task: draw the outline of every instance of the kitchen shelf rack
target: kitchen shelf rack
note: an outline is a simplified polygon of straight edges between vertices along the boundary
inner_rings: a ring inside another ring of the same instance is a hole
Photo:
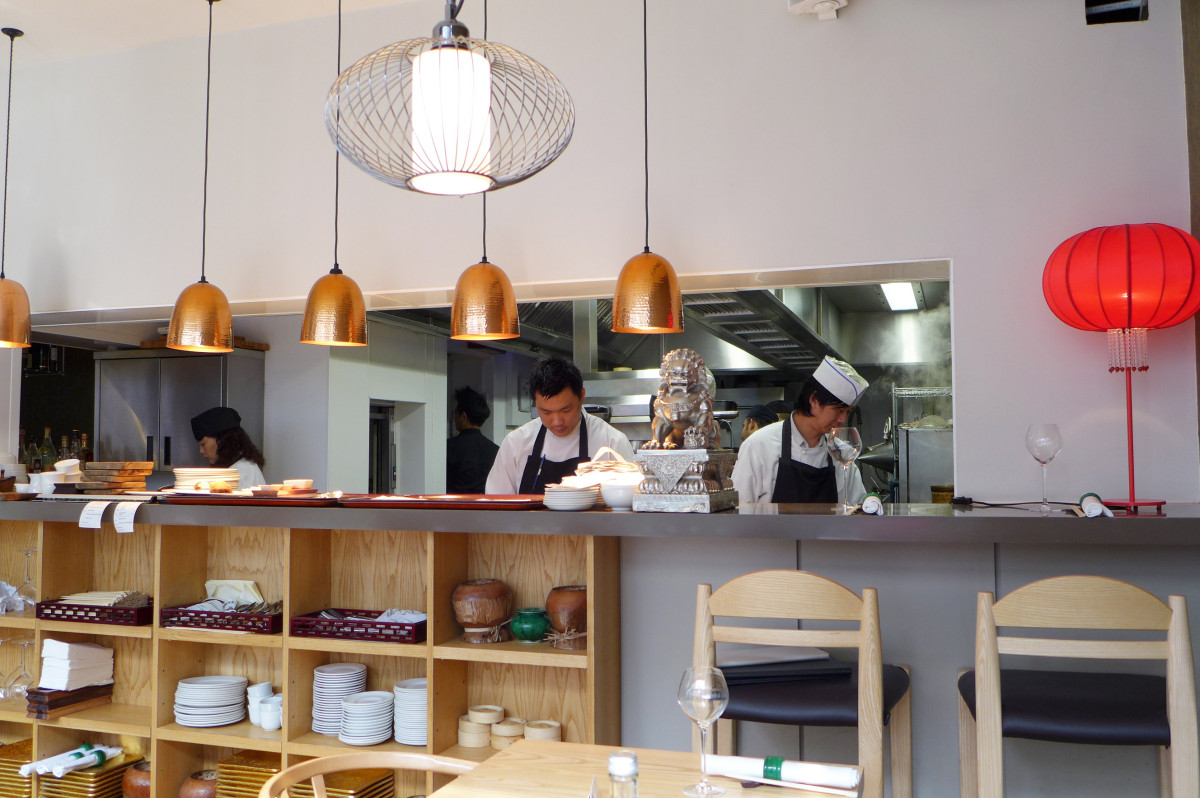
[[[160,625],[133,627],[34,618],[33,611],[0,616],[0,637],[32,636],[36,644],[27,650],[27,667],[37,674],[41,642],[48,637],[74,642],[94,642],[114,648],[114,702],[45,721],[26,719],[23,700],[0,701],[0,744],[32,736],[35,754],[41,758],[87,742],[119,745],[152,761],[152,798],[173,798],[189,773],[214,766],[241,748],[281,754],[284,766],[311,757],[352,750],[381,750],[445,754],[480,761],[495,751],[457,746],[458,719],[473,704],[502,704],[510,715],[560,720],[565,740],[601,744],[620,743],[619,538],[585,535],[201,525],[190,507],[187,523],[136,524],[133,534],[118,534],[111,523],[90,531],[63,520],[0,520],[0,578],[22,578],[26,559],[19,549],[36,546],[34,581],[41,597],[93,590],[139,589],[154,597],[156,606],[168,607],[192,601],[211,578],[254,579],[265,596],[283,599],[283,631],[275,634],[249,634]],[[399,680],[421,676],[429,678],[428,744],[413,747],[390,741],[365,749],[311,731],[313,668],[332,662],[362,662],[368,665],[368,690],[388,690]],[[563,652],[544,643],[466,644],[452,612],[451,593],[460,582],[483,577],[500,578],[514,589],[514,606],[542,605],[552,586],[587,584],[589,649]],[[175,723],[172,698],[179,679],[211,674],[238,674],[253,682],[270,681],[284,694],[282,729],[266,732],[246,721],[216,728],[190,728]],[[292,636],[289,619],[327,607],[409,607],[427,612],[427,639],[417,644]],[[449,777],[406,773],[398,776],[397,794],[430,793]],[[19,648],[0,644],[0,672],[16,668]],[[390,523],[405,523],[410,514],[384,515]]]

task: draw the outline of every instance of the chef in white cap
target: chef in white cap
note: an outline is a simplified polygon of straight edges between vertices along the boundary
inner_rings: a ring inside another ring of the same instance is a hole
[[[741,504],[762,503],[837,503],[843,495],[850,504],[860,504],[866,493],[857,465],[852,465],[847,472],[831,460],[826,447],[827,437],[831,430],[845,424],[851,410],[869,385],[848,363],[826,356],[814,372],[802,385],[791,415],[784,420],[762,428],[743,442],[731,477]]]

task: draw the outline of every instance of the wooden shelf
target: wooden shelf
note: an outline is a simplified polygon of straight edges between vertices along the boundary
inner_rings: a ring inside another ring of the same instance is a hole
[[[442,751],[438,752],[438,755],[478,762],[484,761],[498,752],[489,746],[485,747],[466,747],[459,745],[455,745]]]
[[[298,754],[306,756],[323,756],[332,754],[358,751],[387,752],[427,753],[427,746],[412,746],[400,744],[393,739],[371,746],[357,746],[344,743],[335,736],[330,736],[309,732],[287,742],[288,754]]]
[[[552,667],[561,667],[586,669],[588,665],[587,650],[567,651],[557,649],[546,643],[524,643],[519,641],[485,644],[468,643],[458,640],[434,646],[434,658],[438,659]]]
[[[368,641],[289,636],[287,640],[287,648],[294,650],[302,650],[371,655],[405,657],[424,659],[428,654],[428,647],[425,643],[417,644],[391,643]]]
[[[234,646],[246,646],[283,649],[283,639],[281,634],[266,635],[249,633],[239,634],[226,631],[212,631],[199,629],[192,627],[162,627],[157,630],[157,636],[159,640],[181,641]]]
[[[224,726],[197,728],[171,723],[159,727],[154,731],[158,739],[212,746],[245,748],[276,753],[282,753],[281,731],[267,731],[255,726],[248,719],[238,723]]]
[[[0,614],[0,628],[34,629],[36,617],[32,608],[17,612],[12,612]]]
[[[39,724],[49,725],[64,728],[149,737],[152,724],[152,712],[150,707],[127,704],[113,703],[82,710],[50,720],[38,720]]]
[[[37,628],[49,632],[70,633],[116,637],[140,638],[149,639],[153,637],[153,626],[149,625],[137,626],[126,626],[111,624],[92,623],[43,619],[37,622]]]

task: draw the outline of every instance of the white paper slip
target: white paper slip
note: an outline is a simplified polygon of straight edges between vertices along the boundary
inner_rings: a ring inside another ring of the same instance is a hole
[[[134,530],[134,517],[142,502],[136,501],[121,501],[117,505],[114,511],[114,524],[118,533],[132,533]]]
[[[105,509],[111,503],[107,501],[90,501],[85,504],[78,523],[80,528],[84,528],[97,529],[101,528],[101,519]]]

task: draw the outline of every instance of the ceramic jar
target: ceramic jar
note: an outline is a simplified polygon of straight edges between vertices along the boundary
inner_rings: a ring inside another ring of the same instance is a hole
[[[215,798],[217,789],[218,771],[214,770],[204,770],[192,773],[190,777],[184,781],[179,790],[178,798]]]
[[[509,625],[514,638],[522,642],[534,643],[541,642],[550,625],[550,621],[544,610],[539,607],[518,608],[515,616]]]
[[[551,590],[546,601],[546,610],[552,628],[557,635],[551,641],[556,648],[567,650],[583,650],[587,648],[587,591],[585,585],[558,586]]]
[[[125,769],[122,781],[122,798],[149,798],[150,794],[151,774],[151,766],[149,761],[142,760]]]
[[[452,593],[452,603],[457,622],[464,628],[463,642],[481,643],[502,642],[512,638],[505,624],[512,616],[513,590],[499,579],[475,579],[459,584]]]

